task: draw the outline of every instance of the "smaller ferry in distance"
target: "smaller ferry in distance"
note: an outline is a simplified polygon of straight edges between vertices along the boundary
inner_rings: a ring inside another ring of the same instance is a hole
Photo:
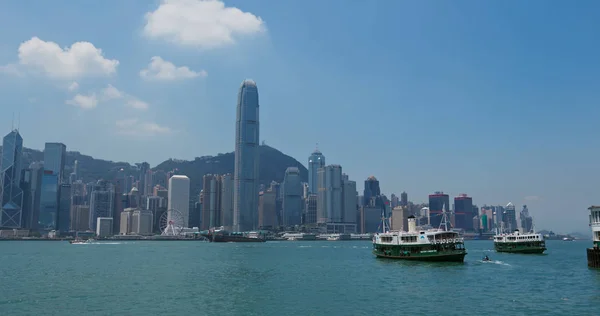
[[[533,232],[521,234],[517,228],[513,233],[504,233],[498,232],[494,237],[494,247],[497,252],[532,254],[541,254],[546,250],[545,241],[543,235],[538,233]]]
[[[221,229],[210,229],[207,233],[201,234],[211,242],[266,242],[265,238],[257,232],[250,232],[246,233],[240,232],[229,232],[225,230]]]
[[[390,231],[386,223],[384,215],[382,218],[382,233],[378,233],[373,236],[373,253],[376,257],[407,260],[424,261],[457,262],[464,262],[464,258],[467,253],[464,244],[464,239],[456,232],[448,230],[448,219],[444,204],[442,211],[442,220],[438,229],[420,230],[416,225],[416,218],[412,214],[408,218],[408,232],[402,231]]]
[[[572,237],[565,237],[564,236],[563,241],[574,241],[574,238]]]

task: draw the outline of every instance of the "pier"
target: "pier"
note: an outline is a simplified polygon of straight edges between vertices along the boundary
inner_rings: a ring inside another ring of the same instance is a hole
[[[600,268],[600,248],[594,247],[593,248],[589,248],[587,249],[587,253],[588,267],[593,268]]]
[[[587,209],[590,211],[590,226],[592,231],[593,237],[593,247],[587,249],[588,267],[593,268],[600,268],[600,206],[591,206]]]

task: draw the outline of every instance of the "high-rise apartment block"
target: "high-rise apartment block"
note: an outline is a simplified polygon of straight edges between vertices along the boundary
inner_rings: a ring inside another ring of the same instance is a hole
[[[174,175],[169,179],[168,198],[168,210],[176,210],[180,212],[183,217],[183,224],[184,228],[187,228],[189,224],[189,215],[190,193],[190,180],[187,176],[181,175]]]

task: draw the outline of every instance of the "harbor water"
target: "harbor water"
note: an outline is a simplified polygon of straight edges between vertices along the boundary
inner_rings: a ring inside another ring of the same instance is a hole
[[[67,242],[0,241],[0,310],[2,315],[242,315],[548,315],[600,315],[600,270],[587,268],[586,249],[592,241],[547,241],[548,252],[544,255],[501,254],[493,252],[493,241],[465,241],[468,252],[464,264],[408,262],[374,258],[370,241],[289,241],[258,243],[227,243],[130,241],[72,245]],[[480,261],[486,255],[490,256],[491,262]]]

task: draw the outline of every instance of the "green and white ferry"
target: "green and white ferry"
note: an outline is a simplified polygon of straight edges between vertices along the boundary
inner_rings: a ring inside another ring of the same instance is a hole
[[[380,258],[385,258],[422,261],[457,262],[464,262],[464,258],[467,253],[464,244],[464,239],[456,232],[448,230],[448,222],[445,210],[444,209],[442,222],[439,229],[420,230],[416,225],[416,218],[412,215],[408,217],[408,232],[402,231],[389,231],[384,218],[382,220],[383,233],[378,233],[373,236],[373,254]]]
[[[494,237],[494,247],[497,252],[530,254],[541,254],[546,250],[545,241],[543,235],[535,232],[521,234],[518,229],[509,234],[497,233]]]

